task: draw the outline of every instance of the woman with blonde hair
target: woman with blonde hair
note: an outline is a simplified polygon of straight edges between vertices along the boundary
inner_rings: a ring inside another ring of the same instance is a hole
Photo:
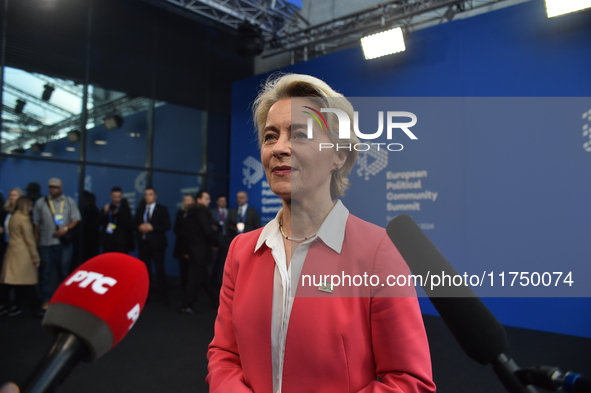
[[[414,287],[390,288],[376,283],[335,285],[337,274],[344,279],[368,275],[385,281],[387,275],[408,275],[410,271],[384,229],[353,216],[339,199],[349,185],[347,177],[354,165],[357,153],[354,149],[320,148],[327,146],[350,146],[358,142],[352,128],[347,132],[339,133],[337,113],[353,117],[353,107],[346,99],[321,80],[307,75],[288,74],[270,78],[254,102],[254,118],[258,129],[262,162],[270,188],[282,201],[282,208],[274,219],[261,229],[238,235],[231,244],[226,261],[214,338],[209,347],[207,381],[212,392],[307,393],[385,392],[396,393],[421,393],[434,392],[428,343]]]
[[[21,313],[21,305],[27,302],[33,311],[36,307],[35,285],[39,282],[37,268],[39,267],[40,259],[34,237],[30,216],[32,201],[27,196],[20,196],[16,201],[8,224],[9,234],[9,240],[0,277],[0,307],[13,316]],[[15,303],[11,305],[7,294],[11,288],[15,288]]]
[[[12,214],[13,209],[17,199],[23,195],[23,191],[19,188],[11,188],[8,193],[8,197],[2,209],[0,209],[0,270],[1,272],[2,263],[8,241],[8,223]]]

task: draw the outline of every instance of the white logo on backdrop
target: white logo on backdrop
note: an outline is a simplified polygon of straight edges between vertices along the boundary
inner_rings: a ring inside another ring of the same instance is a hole
[[[91,192],[92,192],[92,176],[88,175],[85,176],[84,186],[84,190]]]
[[[587,120],[587,123],[583,125],[582,130],[583,128],[583,137],[585,137],[587,141],[583,144],[583,148],[588,152],[591,152],[591,109],[588,110],[590,111],[585,112],[582,114],[582,118]]]
[[[357,175],[364,178],[365,180],[369,180],[370,176],[374,176],[382,170],[387,167],[388,163],[388,151],[380,149],[380,150],[371,149],[367,151],[360,152],[357,161],[358,168],[357,171]]]
[[[142,171],[136,178],[134,182],[134,186],[137,193],[142,194],[143,194],[146,188],[147,184],[147,171]]]
[[[244,177],[243,180],[243,184],[249,188],[250,188],[255,184],[262,179],[264,175],[264,171],[262,163],[258,160],[251,156],[248,156],[243,162],[244,166],[242,172]]]

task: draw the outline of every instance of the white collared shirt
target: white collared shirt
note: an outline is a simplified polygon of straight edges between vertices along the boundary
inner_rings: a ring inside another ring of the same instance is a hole
[[[339,199],[334,206],[322,224],[315,237],[299,244],[295,251],[288,269],[283,239],[279,227],[280,210],[276,217],[263,228],[256,245],[255,252],[265,243],[270,249],[275,262],[272,308],[271,342],[272,358],[273,393],[281,393],[286,338],[290,316],[300,275],[309,249],[312,243],[319,239],[336,252],[341,253],[345,232],[345,227],[349,212]]]
[[[247,208],[248,208],[248,204],[246,203],[243,205],[238,207],[237,214],[237,221],[240,222],[244,222]]]
[[[153,203],[149,205],[146,205],[146,209],[149,209],[149,213],[147,216],[144,212],[144,222],[148,222],[149,220],[148,216],[149,217],[151,218],[153,215],[154,209],[156,205],[156,202]]]

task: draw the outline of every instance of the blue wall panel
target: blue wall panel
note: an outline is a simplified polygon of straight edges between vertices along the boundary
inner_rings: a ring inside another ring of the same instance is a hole
[[[403,99],[393,110],[409,110],[418,115],[417,144],[407,143],[403,152],[389,154],[387,171],[428,170],[423,188],[439,192],[438,201],[431,203],[421,202],[421,211],[410,212],[419,222],[436,224],[426,233],[459,270],[489,271],[573,271],[574,285],[547,292],[528,288],[531,292],[505,290],[486,292],[484,300],[501,322],[508,325],[581,336],[591,337],[591,300],[585,280],[589,277],[588,239],[591,232],[591,206],[588,202],[591,173],[591,153],[583,148],[590,138],[582,133],[591,127],[591,99],[591,64],[591,12],[587,11],[551,19],[546,18],[543,2],[536,0],[485,14],[414,32],[407,38],[407,52],[366,62],[357,47],[288,67],[282,71],[310,74],[319,77],[348,97],[434,97],[417,102],[410,98]],[[267,74],[237,82],[233,85],[233,107],[231,153],[231,194],[243,189],[249,191],[252,205],[263,210],[264,179],[258,178],[260,159],[249,109],[260,84]],[[353,213],[384,227],[391,215],[385,211],[384,171],[368,181],[357,175],[358,164],[351,175],[353,186],[343,201]],[[436,312],[426,299],[420,299],[424,313]],[[467,97],[447,100],[443,97]],[[273,217],[273,212],[262,216]]]

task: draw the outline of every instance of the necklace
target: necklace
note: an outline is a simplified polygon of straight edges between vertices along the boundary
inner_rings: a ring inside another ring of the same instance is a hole
[[[285,238],[286,239],[292,241],[301,242],[309,239],[313,237],[318,233],[316,232],[303,238],[296,238],[288,237],[283,230],[282,221],[280,221],[279,224],[280,231],[281,233]]]

